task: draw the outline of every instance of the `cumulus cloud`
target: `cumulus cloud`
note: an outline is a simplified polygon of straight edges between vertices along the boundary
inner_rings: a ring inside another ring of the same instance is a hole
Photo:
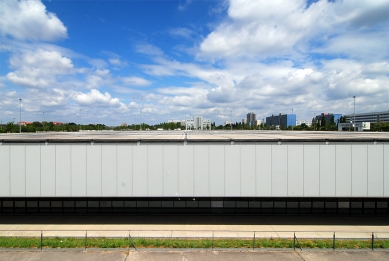
[[[101,106],[105,106],[120,107],[122,104],[119,100],[118,98],[112,98],[110,94],[108,92],[102,93],[99,90],[93,89],[88,93],[78,93],[73,96],[73,99],[78,102],[82,105],[88,105]]]
[[[48,87],[56,83],[56,76],[72,73],[74,68],[72,62],[69,58],[62,56],[59,52],[53,51],[46,51],[38,48],[37,50],[32,52],[16,53],[11,56],[9,63],[11,68],[16,69],[16,70],[7,74],[7,79],[14,84],[26,87],[41,88]]]
[[[0,33],[3,35],[7,35],[20,40],[54,41],[55,40],[65,38],[67,37],[67,29],[55,14],[46,11],[46,8],[41,1],[28,1],[6,0],[2,0],[0,3]]]

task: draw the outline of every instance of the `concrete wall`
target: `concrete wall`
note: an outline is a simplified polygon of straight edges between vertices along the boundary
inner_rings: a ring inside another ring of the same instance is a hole
[[[236,144],[212,142],[214,143],[150,143],[92,144],[88,143],[64,144],[0,144],[0,197],[173,197],[177,196],[216,197],[374,197],[389,197],[389,143],[360,142],[346,143],[304,143],[300,142],[286,143],[249,143]]]

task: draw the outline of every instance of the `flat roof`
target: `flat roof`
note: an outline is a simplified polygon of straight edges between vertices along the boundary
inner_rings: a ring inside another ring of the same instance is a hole
[[[227,142],[231,141],[242,142],[274,142],[278,141],[299,142],[340,141],[349,142],[354,141],[358,142],[369,141],[374,141],[389,142],[389,133],[385,132],[365,132],[307,131],[269,131],[265,130],[259,131],[232,130],[234,131],[193,131],[178,130],[174,131],[92,131],[70,132],[51,132],[29,133],[6,133],[0,134],[0,142],[5,143],[28,143],[51,142],[57,143],[92,142],[110,143],[113,142],[135,142],[139,141],[148,142],[178,142],[182,141],[195,142]]]

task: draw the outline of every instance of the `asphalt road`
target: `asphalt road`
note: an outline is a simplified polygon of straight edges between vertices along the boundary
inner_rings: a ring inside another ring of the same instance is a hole
[[[90,251],[86,252],[76,251],[62,251],[34,252],[8,251],[2,250],[0,253],[0,260],[15,261],[50,261],[54,260],[59,261],[72,260],[83,261],[81,260],[90,261],[155,261],[214,261],[218,260],[233,261],[272,260],[295,261],[293,260],[318,261],[322,261],[329,260],[333,261],[348,260],[358,261],[367,260],[373,261],[384,260],[389,260],[389,251],[379,251],[357,250],[342,251],[322,250],[295,251],[289,250],[281,250],[273,251],[269,250],[251,251],[193,251],[172,251],[168,250],[162,251],[158,250],[146,251]]]

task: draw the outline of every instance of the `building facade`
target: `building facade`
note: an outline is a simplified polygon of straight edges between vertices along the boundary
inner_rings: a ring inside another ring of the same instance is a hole
[[[281,113],[278,115],[274,115],[267,117],[266,118],[266,125],[269,126],[278,126],[284,128],[286,128],[290,126],[296,126],[296,114],[281,114]]]
[[[321,113],[321,114],[316,116],[315,118],[316,122],[321,122],[322,118],[324,117],[327,124],[329,124],[331,120],[332,117],[334,117],[334,123],[337,125],[340,121],[341,116],[342,118],[342,114],[326,113]]]
[[[350,121],[361,122],[366,122],[375,123],[380,122],[384,123],[385,122],[389,122],[389,111],[384,111],[382,112],[373,112],[367,113],[351,114],[345,115],[346,119],[346,122],[352,122]]]
[[[187,119],[186,122],[186,130],[211,130],[211,120],[209,119],[205,119],[201,116],[194,116],[193,119]]]
[[[256,118],[256,114],[253,112],[249,112],[251,113],[248,113],[246,118],[247,124],[249,124],[251,126],[255,126],[257,125]]]

